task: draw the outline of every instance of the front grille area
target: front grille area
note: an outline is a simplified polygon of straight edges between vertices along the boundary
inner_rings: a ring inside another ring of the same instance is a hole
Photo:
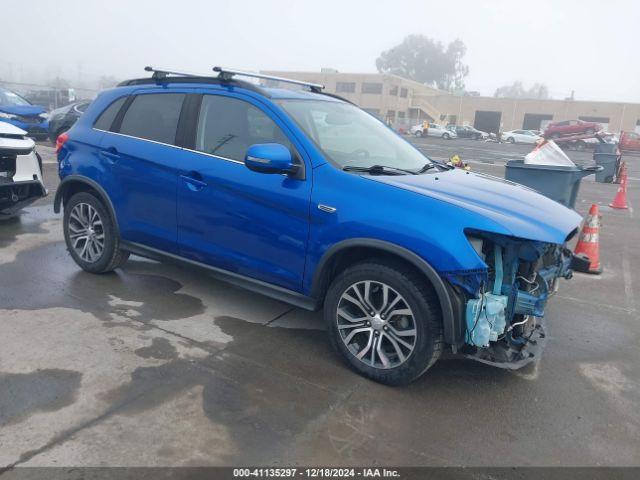
[[[44,120],[44,119],[38,116],[23,116],[19,115],[18,114],[17,119],[18,120],[25,123],[35,125],[41,124]]]

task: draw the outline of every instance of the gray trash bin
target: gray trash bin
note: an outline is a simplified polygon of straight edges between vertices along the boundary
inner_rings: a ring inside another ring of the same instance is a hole
[[[602,170],[603,166],[591,166],[587,167],[575,166],[560,166],[529,164],[525,164],[523,160],[511,160],[506,163],[505,179],[527,186],[556,201],[570,208],[574,208],[582,178]]]
[[[594,153],[593,158],[597,165],[603,166],[602,170],[596,173],[596,181],[602,183],[612,183],[615,177],[620,158],[617,145],[616,144],[600,143],[596,146]]]

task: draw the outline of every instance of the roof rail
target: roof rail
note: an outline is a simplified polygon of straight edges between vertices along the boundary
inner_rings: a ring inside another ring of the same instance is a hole
[[[298,85],[308,87],[313,93],[320,93],[324,89],[324,85],[315,83],[291,79],[275,76],[258,73],[229,69],[218,66],[213,67],[213,71],[218,73],[218,78],[224,81],[230,80],[235,76],[243,76],[253,78],[263,79]]]

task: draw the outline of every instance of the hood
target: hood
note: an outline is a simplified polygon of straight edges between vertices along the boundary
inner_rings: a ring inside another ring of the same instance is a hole
[[[551,243],[562,244],[573,230],[581,224],[582,217],[572,210],[524,186],[492,176],[455,169],[435,174],[393,176],[372,176],[368,178],[460,207],[488,218],[501,226],[515,237]]]
[[[0,105],[0,112],[16,115],[25,116],[37,116],[45,112],[46,110],[44,107],[35,105]]]
[[[34,149],[35,145],[34,141],[30,138],[25,138],[26,132],[23,130],[9,123],[0,121],[0,155],[25,155],[29,153]]]

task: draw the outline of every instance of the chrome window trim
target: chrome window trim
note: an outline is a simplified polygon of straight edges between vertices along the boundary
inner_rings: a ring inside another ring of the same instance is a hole
[[[92,127],[93,130],[129,138],[135,139],[166,146],[185,151],[187,151],[207,156],[226,161],[238,164],[244,165],[244,161],[241,161],[204,152],[175,145],[144,138],[110,131],[96,128]]]

